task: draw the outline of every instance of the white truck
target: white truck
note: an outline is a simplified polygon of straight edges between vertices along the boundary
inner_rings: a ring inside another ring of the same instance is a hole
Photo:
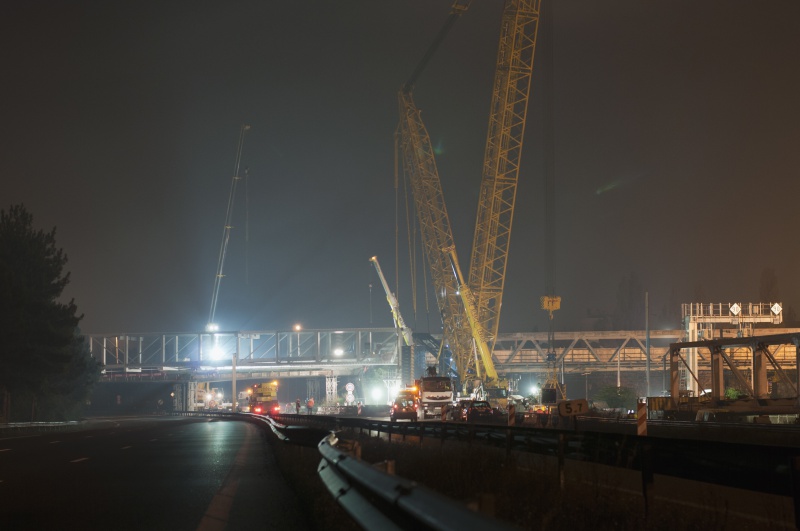
[[[420,404],[420,408],[424,418],[431,416],[441,416],[443,412],[447,408],[452,405],[455,399],[455,387],[451,378],[444,376],[437,376],[435,367],[429,367],[425,375],[414,382],[419,390]]]

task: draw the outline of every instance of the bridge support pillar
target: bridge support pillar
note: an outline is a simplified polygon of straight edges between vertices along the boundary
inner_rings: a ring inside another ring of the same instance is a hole
[[[326,401],[328,405],[336,403],[338,393],[337,380],[337,376],[326,376]]]
[[[711,380],[712,398],[716,400],[723,399],[725,395],[724,368],[724,361],[721,352],[721,348],[718,346],[714,346],[710,348],[711,368]]]
[[[755,398],[769,398],[769,387],[767,375],[768,361],[766,353],[767,346],[754,341],[751,348],[752,354],[752,365],[753,369],[752,378],[752,384]]]

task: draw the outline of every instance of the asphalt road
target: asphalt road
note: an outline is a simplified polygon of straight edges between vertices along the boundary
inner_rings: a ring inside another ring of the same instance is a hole
[[[260,429],[246,422],[201,418],[150,417],[99,421],[89,430],[0,438],[0,529],[45,529],[51,525],[61,529],[211,530],[234,529],[310,529],[294,494],[284,483]]]

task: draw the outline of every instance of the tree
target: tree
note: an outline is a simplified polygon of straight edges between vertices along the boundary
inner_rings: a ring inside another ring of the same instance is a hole
[[[622,409],[636,409],[637,399],[636,389],[628,387],[621,387],[609,386],[600,389],[597,393],[595,399],[606,403],[609,408]]]
[[[79,335],[78,325],[83,316],[77,314],[77,307],[72,299],[68,303],[58,302],[69,281],[69,273],[64,271],[68,256],[55,244],[56,229],[46,232],[33,228],[33,217],[23,205],[13,205],[6,211],[0,210],[0,320],[5,326],[4,345],[0,352],[0,390],[4,390],[11,399],[11,416],[21,419],[36,417],[37,404],[46,408],[44,417],[62,416],[76,404],[84,402],[99,372],[97,364],[91,359],[85,346]]]

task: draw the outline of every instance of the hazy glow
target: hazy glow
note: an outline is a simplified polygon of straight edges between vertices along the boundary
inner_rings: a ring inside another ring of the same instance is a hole
[[[391,384],[388,389],[390,399],[398,394],[400,389],[400,385],[397,383],[393,384]]]
[[[382,389],[376,387],[372,389],[371,394],[373,401],[377,402],[381,402],[383,399],[384,394]]]
[[[215,344],[211,349],[211,355],[212,359],[222,359],[224,356],[224,352],[222,348],[222,347],[217,344]]]

